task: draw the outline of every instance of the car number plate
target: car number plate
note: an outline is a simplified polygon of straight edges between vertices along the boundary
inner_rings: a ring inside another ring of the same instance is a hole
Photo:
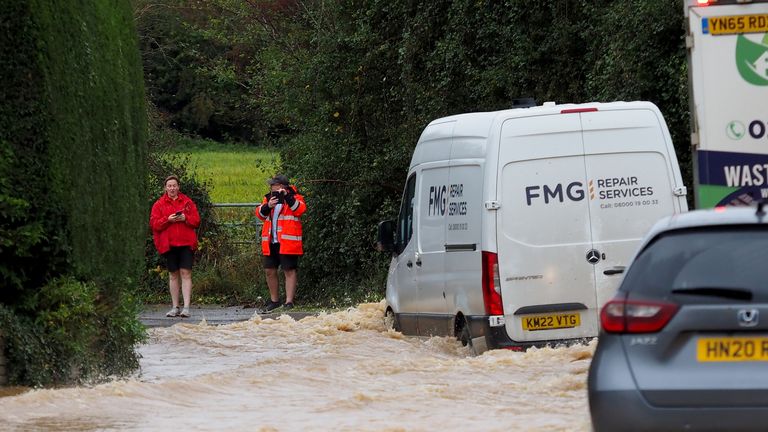
[[[768,337],[719,337],[717,338],[699,338],[697,341],[697,361],[702,362],[727,362],[750,361],[768,361]]]
[[[580,315],[577,313],[565,313],[561,314],[535,315],[522,317],[522,329],[529,331],[544,330],[579,327],[580,323]]]

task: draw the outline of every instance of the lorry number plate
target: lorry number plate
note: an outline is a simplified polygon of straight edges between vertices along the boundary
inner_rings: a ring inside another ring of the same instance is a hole
[[[704,18],[702,21],[702,33],[706,34],[719,35],[739,34],[748,33],[763,33],[768,32],[768,14],[759,14],[755,15],[724,16]]]

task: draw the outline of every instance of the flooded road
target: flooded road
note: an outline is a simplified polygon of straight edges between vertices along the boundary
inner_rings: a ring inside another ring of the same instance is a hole
[[[136,378],[88,387],[33,391],[0,399],[0,430],[165,430],[350,431],[429,431],[590,430],[585,379],[595,345],[552,349],[532,349],[523,354],[499,349],[473,358],[454,338],[410,338],[385,328],[382,304],[364,304],[346,311],[294,320],[287,316],[264,320],[258,319],[222,326],[178,324],[172,327],[150,329],[150,342],[140,347],[142,371]]]

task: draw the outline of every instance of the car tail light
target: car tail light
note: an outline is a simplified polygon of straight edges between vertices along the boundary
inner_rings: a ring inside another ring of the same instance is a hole
[[[607,332],[612,333],[648,333],[661,331],[678,310],[678,305],[672,303],[634,300],[626,300],[626,294],[619,294],[602,308],[600,315],[602,328]]]
[[[497,254],[492,252],[482,251],[482,287],[486,313],[489,315],[504,315],[503,309],[498,262]]]

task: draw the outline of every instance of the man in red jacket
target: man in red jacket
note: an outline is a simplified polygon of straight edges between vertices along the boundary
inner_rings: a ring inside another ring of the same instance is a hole
[[[295,186],[291,186],[287,177],[283,175],[278,175],[268,181],[271,191],[262,199],[262,204],[255,209],[256,216],[263,221],[261,234],[263,259],[266,279],[270,293],[270,301],[266,306],[266,311],[269,312],[281,306],[279,292],[278,267],[282,268],[285,275],[285,283],[286,299],[284,309],[292,308],[297,286],[297,273],[299,256],[303,255],[301,215],[306,211],[306,204],[303,197],[299,194]]]
[[[190,317],[189,307],[191,300],[193,254],[197,247],[197,238],[195,230],[200,224],[200,217],[195,204],[190,198],[179,191],[179,178],[173,175],[166,178],[164,184],[165,193],[154,204],[151,211],[150,222],[155,246],[160,254],[165,258],[169,275],[169,287],[172,300],[172,309],[165,315],[169,317]],[[184,308],[179,311],[179,279],[181,279],[181,289],[183,296]]]

